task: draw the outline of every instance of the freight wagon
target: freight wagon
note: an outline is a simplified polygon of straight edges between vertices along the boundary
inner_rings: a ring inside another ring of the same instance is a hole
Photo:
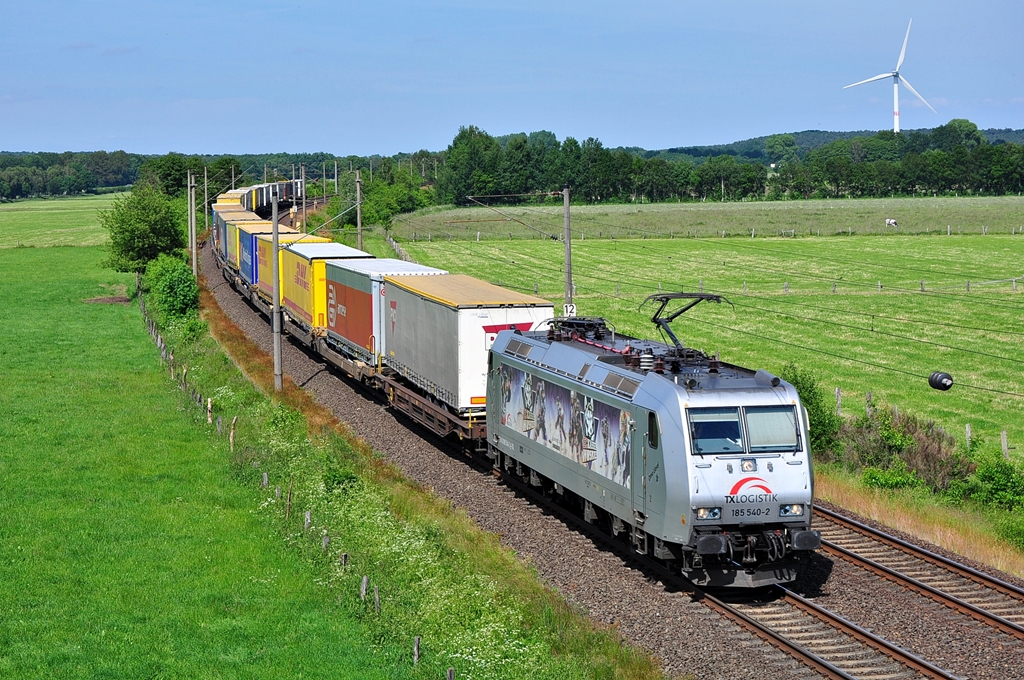
[[[384,276],[395,277],[415,275],[444,275],[447,271],[395,259],[367,259],[363,260],[326,260],[327,330],[327,346],[339,354],[347,354],[372,366],[381,366],[386,353],[384,327],[390,317]]]
[[[460,414],[484,410],[486,403],[486,382],[488,351],[498,332],[508,329],[531,330],[554,315],[551,301],[530,295],[518,293],[465,275],[421,276],[385,277],[388,288],[389,321],[384,324],[384,338],[387,351],[384,362],[411,383]]]

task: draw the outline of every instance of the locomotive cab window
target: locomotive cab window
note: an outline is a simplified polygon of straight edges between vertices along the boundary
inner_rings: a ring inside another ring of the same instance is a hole
[[[751,453],[770,452],[790,452],[795,451],[799,448],[799,444],[796,415],[793,406],[769,406],[765,407],[747,407],[745,411],[749,444]]]
[[[689,416],[691,436],[694,452],[699,454],[734,453],[744,452],[743,438],[739,415],[739,408],[706,408],[704,409],[689,409]]]
[[[657,416],[654,412],[649,412],[648,417],[648,445],[653,449],[657,449],[659,445],[659,432]]]

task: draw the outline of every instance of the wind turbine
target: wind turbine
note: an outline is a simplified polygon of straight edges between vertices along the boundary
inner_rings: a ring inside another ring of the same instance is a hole
[[[899,121],[899,84],[901,83],[923,102],[929,108],[936,113],[935,109],[921,96],[901,74],[899,70],[903,63],[904,59],[912,21],[911,19],[897,64],[894,70],[889,73],[883,73],[873,77],[844,87],[846,89],[867,83],[891,77],[893,78],[894,106],[894,133],[899,133],[900,128]]]

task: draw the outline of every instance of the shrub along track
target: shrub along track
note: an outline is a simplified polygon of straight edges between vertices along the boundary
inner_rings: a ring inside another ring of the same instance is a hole
[[[661,659],[667,674],[714,678],[726,675],[737,680],[771,677],[812,677],[810,670],[694,601],[689,594],[665,587],[657,578],[646,574],[523,498],[491,476],[471,470],[456,448],[397,417],[383,404],[330,370],[323,362],[294,343],[283,342],[283,371],[407,476],[468,513],[482,529],[497,534],[504,544],[533,566],[541,579],[599,623],[616,627],[628,642],[646,649]],[[817,555],[795,589],[824,606],[894,642],[937,665],[967,678],[1010,677],[1020,668],[1015,650],[981,649],[970,641],[978,634],[970,626],[973,622],[939,628],[928,623],[927,603],[910,599],[898,588]],[[272,350],[268,323],[224,281],[208,247],[200,255],[206,286],[222,309],[264,353]]]

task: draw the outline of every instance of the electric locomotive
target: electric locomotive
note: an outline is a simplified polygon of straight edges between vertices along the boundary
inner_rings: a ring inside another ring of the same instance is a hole
[[[668,324],[700,301],[722,302],[722,297],[709,294],[656,294],[647,299],[660,305],[652,320],[669,338],[672,345],[618,335],[603,318],[553,318],[546,331],[503,331],[491,347],[487,396],[487,450],[496,468],[514,473],[553,496],[579,503],[584,519],[631,543],[636,552],[656,557],[699,585],[714,587],[755,587],[795,580],[801,562],[820,545],[820,534],[810,529],[813,489],[807,415],[793,386],[766,371],[745,369],[681,344]],[[680,308],[666,315],[665,308],[682,300]]]

